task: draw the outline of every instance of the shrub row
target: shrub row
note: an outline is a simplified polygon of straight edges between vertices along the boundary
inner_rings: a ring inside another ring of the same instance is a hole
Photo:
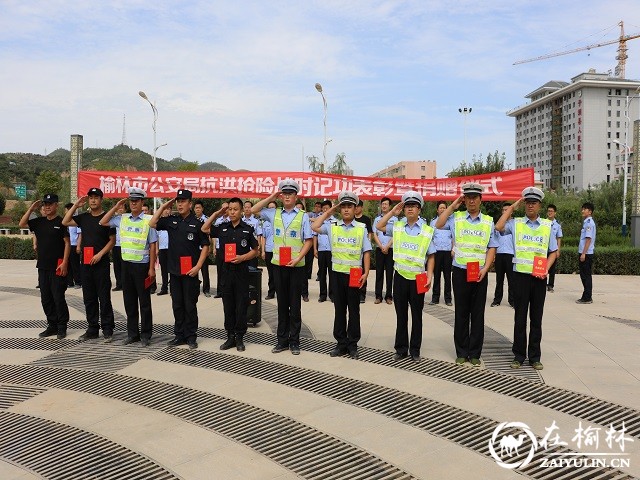
[[[0,239],[0,259],[13,259],[32,260],[36,258],[31,237],[27,237],[27,239],[1,236]]]

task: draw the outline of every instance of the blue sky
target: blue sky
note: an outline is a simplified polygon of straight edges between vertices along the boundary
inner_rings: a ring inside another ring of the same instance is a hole
[[[322,83],[328,105],[328,162],[342,151],[356,175],[367,175],[401,160],[436,160],[440,178],[464,159],[464,121],[457,109],[466,105],[474,110],[467,118],[467,154],[505,151],[509,162],[514,164],[514,122],[505,112],[526,102],[523,96],[549,80],[566,80],[593,67],[601,73],[615,68],[616,45],[513,67],[513,61],[617,38],[617,22],[624,19],[626,34],[640,33],[640,2],[633,0],[610,1],[455,1],[242,1],[28,1],[0,0],[2,11],[0,18],[0,151],[47,153],[61,146],[68,148],[70,134],[83,134],[85,146],[110,147],[121,142],[123,113],[126,117],[127,144],[152,152],[151,108],[137,94],[143,89],[159,109],[158,144],[167,143],[157,154],[164,158],[182,157],[191,161],[216,161],[235,169],[301,171],[303,154],[323,157],[323,105],[314,83]],[[640,41],[628,41],[627,78],[640,79]]]

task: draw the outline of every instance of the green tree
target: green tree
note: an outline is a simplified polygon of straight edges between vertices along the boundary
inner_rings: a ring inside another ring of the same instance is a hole
[[[196,162],[185,162],[177,167],[177,171],[187,172],[187,171],[191,172],[192,171],[198,171],[199,164]]]
[[[10,211],[10,215],[13,223],[17,225],[24,214],[27,210],[27,205],[23,200],[19,200]]]
[[[42,197],[44,195],[48,193],[54,193],[59,194],[63,186],[63,182],[60,174],[54,172],[49,170],[45,170],[38,175],[36,182],[36,188],[38,197]]]
[[[318,173],[322,171],[322,164],[319,160],[315,155],[311,156],[307,156],[306,159],[309,166],[310,171],[316,173]]]
[[[336,159],[331,166],[328,173],[336,174],[340,175],[341,174],[348,174],[350,170],[347,164],[346,159],[346,154],[343,152],[336,155]]]
[[[484,162],[482,159],[482,154],[473,155],[471,163],[467,163],[464,161],[457,167],[452,170],[446,175],[450,177],[471,176],[488,173],[499,172],[508,169],[508,165],[506,163],[506,155],[504,152],[500,154],[497,149],[494,154],[488,154]]]
[[[3,194],[0,193],[0,214],[1,216],[4,212],[6,207],[6,200]]]

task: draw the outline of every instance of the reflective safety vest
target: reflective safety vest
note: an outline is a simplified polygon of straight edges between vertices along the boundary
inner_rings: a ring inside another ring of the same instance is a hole
[[[149,221],[152,217],[149,215],[143,215],[143,219],[135,222],[131,221],[131,214],[123,214],[121,218],[120,227],[120,240],[122,260],[129,261],[138,262],[142,261],[144,256],[149,254],[149,249],[147,248],[147,241],[150,228]]]
[[[486,256],[487,246],[489,242],[493,224],[491,219],[482,214],[479,214],[481,220],[477,223],[471,223],[466,220],[467,212],[457,212],[454,214],[455,242],[454,250],[455,256],[455,261],[461,265],[465,265],[469,262],[478,261],[481,268],[484,266]]]
[[[527,217],[523,217],[514,219],[515,233],[515,254],[513,260],[515,266],[515,270],[519,272],[531,274],[533,270],[533,261],[536,256],[546,258],[550,239],[552,222],[546,219],[538,219],[540,225],[535,229],[527,225]]]
[[[405,232],[406,219],[394,222],[393,227],[393,251],[394,269],[404,278],[410,280],[415,280],[416,276],[425,271],[425,266],[428,248],[433,237],[434,233],[434,229],[425,223],[422,224],[420,234],[416,236],[411,236]]]
[[[352,267],[361,267],[361,257],[366,229],[366,225],[360,222],[353,221],[353,227],[348,229],[341,225],[331,224],[331,248],[332,270],[336,272],[345,273],[349,273]]]
[[[299,211],[285,230],[282,218],[282,209],[276,209],[273,226],[273,252],[272,263],[276,265],[280,265],[280,247],[285,246],[291,247],[291,258],[294,259],[298,257],[304,244],[302,222],[305,212]],[[303,257],[296,265],[296,267],[301,267],[305,265],[305,258]]]

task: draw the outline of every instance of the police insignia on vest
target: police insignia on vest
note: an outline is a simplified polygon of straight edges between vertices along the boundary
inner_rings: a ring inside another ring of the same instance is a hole
[[[242,239],[241,241],[241,245],[242,247],[246,247],[248,243],[246,239]]]
[[[188,233],[187,237],[190,241],[194,239],[194,234],[192,233]]]

